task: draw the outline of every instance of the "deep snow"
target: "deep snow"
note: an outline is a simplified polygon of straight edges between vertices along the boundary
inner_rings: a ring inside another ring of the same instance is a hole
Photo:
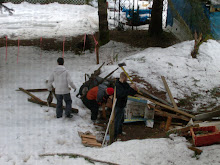
[[[81,140],[78,135],[78,131],[89,131],[100,137],[101,128],[95,128],[90,120],[90,111],[84,107],[81,101],[74,96],[77,94],[71,91],[71,95],[73,100],[73,107],[79,109],[79,113],[74,115],[73,119],[55,119],[55,108],[44,107],[31,103],[27,101],[28,96],[20,91],[15,91],[20,87],[27,88],[46,88],[45,82],[56,65],[56,59],[62,55],[62,52],[42,51],[42,57],[40,48],[30,47],[20,47],[19,60],[17,65],[17,47],[8,47],[8,56],[5,62],[5,57],[6,47],[0,47],[0,103],[1,107],[0,124],[0,165],[50,165],[89,164],[93,164],[82,158],[73,158],[53,156],[54,157],[39,157],[40,154],[49,153],[74,153],[86,155],[97,159],[114,162],[124,165],[143,164],[150,165],[165,164],[194,165],[209,164],[216,165],[220,164],[220,146],[216,145],[201,147],[203,153],[197,158],[194,157],[194,153],[186,147],[189,145],[185,138],[172,135],[168,138],[155,139],[135,140],[124,142],[115,142],[110,146],[99,149],[85,147],[81,144]],[[191,59],[190,52],[193,46],[193,41],[189,41],[174,45],[168,48],[154,48],[142,49],[130,47],[128,45],[111,41],[100,49],[100,63],[111,61],[116,54],[118,54],[118,61],[111,65],[105,66],[102,70],[102,76],[104,76],[117,67],[117,63],[125,61],[127,65],[125,68],[131,75],[134,72],[160,90],[164,90],[160,75],[165,76],[172,92],[175,97],[181,97],[186,93],[198,92],[202,94],[207,90],[219,86],[219,65],[220,43],[210,40],[200,46],[198,59]],[[70,52],[65,52],[65,66],[69,70],[74,82],[78,89],[84,80],[84,74],[92,72],[99,67],[95,63],[95,54],[87,52],[81,56],[77,56]],[[3,14],[0,19],[2,25],[4,16],[9,20],[3,23],[9,26],[10,21],[16,29],[12,30],[1,27],[0,32],[1,36],[6,34],[13,38],[19,37],[28,38],[36,38],[32,34],[33,28],[29,31],[27,27],[34,27],[32,19],[30,22],[29,15],[26,20],[16,19],[16,13],[13,17]],[[81,30],[93,32],[93,25],[89,26],[85,26],[84,15],[79,14],[80,17],[72,24],[79,26],[72,33],[72,28],[67,28],[66,34],[81,34]],[[42,23],[44,19],[52,21],[55,17],[62,18],[66,12],[64,10],[45,16],[39,14],[39,23]],[[27,3],[23,3],[24,6],[15,4],[16,8],[21,7],[20,15],[24,18],[25,13],[23,9],[25,5],[32,11],[36,12],[40,10],[38,5],[30,7]],[[95,13],[94,8],[87,6],[77,6],[78,13]],[[47,35],[53,38],[55,26],[51,26],[50,28],[44,27],[45,33],[41,31],[37,34]],[[46,91],[41,93],[34,93],[44,101],[48,94]],[[49,11],[51,5],[56,8],[60,9],[57,4],[52,4],[42,6]],[[122,70],[118,70],[113,76],[117,77]],[[67,9],[76,7],[72,5],[65,5]],[[201,101],[212,100],[208,97]],[[17,20],[21,21],[15,26]],[[64,35],[61,30],[59,34]],[[71,25],[71,23],[62,25]]]
[[[28,96],[21,92],[15,91],[18,87],[29,88],[45,88],[45,81],[55,66],[57,57],[61,56],[63,52],[51,52],[43,51],[41,59],[40,56],[41,52],[40,49],[33,47],[20,47],[19,64],[16,63],[17,57],[16,58],[17,47],[8,47],[8,59],[6,63],[4,54],[6,48],[0,48],[1,56],[0,66],[1,78],[0,89],[1,97],[0,104],[1,102],[0,130],[1,134],[0,139],[0,164],[40,164],[44,165],[55,164],[92,164],[82,158],[75,159],[66,157],[48,157],[42,158],[37,155],[47,153],[76,153],[86,155],[98,159],[123,164],[181,164],[211,164],[220,164],[220,145],[215,145],[207,147],[202,147],[203,152],[198,160],[194,157],[194,153],[186,148],[189,144],[185,138],[172,136],[171,139],[157,139],[135,140],[124,142],[117,142],[103,149],[89,148],[84,147],[81,143],[81,139],[78,135],[78,131],[89,131],[100,136],[100,132],[91,124],[90,117],[90,112],[82,104],[81,100],[75,97],[76,93],[71,91],[73,102],[73,107],[78,108],[80,112],[71,119],[62,118],[61,120],[55,118],[55,108],[41,107],[27,101]],[[65,65],[69,71],[78,89],[83,81],[85,72],[91,72],[99,66],[95,66],[95,54],[87,52],[82,56],[77,56],[70,52],[65,52]],[[150,48],[136,53],[137,49],[130,48],[129,53],[137,54],[126,59],[138,59],[125,62],[130,66],[133,62],[133,70],[137,66],[142,67],[140,57],[148,51],[153,50]],[[163,52],[168,52],[173,53],[175,47],[186,49],[192,42],[185,42],[163,50]],[[128,51],[127,45],[110,42],[106,47],[114,46],[115,52],[126,48]],[[103,67],[103,75],[107,74],[109,70],[117,67],[117,65],[112,65]],[[41,99],[45,100],[48,94],[46,93],[37,94]],[[109,59],[105,57],[101,57],[99,61],[103,62]],[[146,60],[145,66],[150,65],[152,61]],[[162,48],[153,48],[154,51],[160,52]],[[209,41],[208,44],[215,45],[215,41]],[[184,60],[180,60],[179,65],[183,65]],[[114,74],[118,77],[120,70]],[[101,48],[101,52],[107,49]],[[153,56],[155,60],[159,57]],[[132,68],[126,67],[130,71]]]
[[[20,4],[5,3],[6,6],[15,10],[14,14],[11,17],[7,12],[3,12],[3,14],[0,14],[0,36],[7,36],[11,39],[30,39],[43,37],[44,38],[62,38],[66,36],[76,36],[82,34],[92,34],[98,30],[98,16],[97,9],[91,6],[85,5],[73,5],[53,3],[46,5],[36,4],[32,4],[25,2],[23,2]]]

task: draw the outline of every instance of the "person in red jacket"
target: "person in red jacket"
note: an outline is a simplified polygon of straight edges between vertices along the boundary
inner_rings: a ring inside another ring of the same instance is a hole
[[[83,102],[86,107],[91,110],[91,120],[93,120],[95,122],[97,119],[99,106],[103,103],[105,103],[110,95],[113,95],[114,91],[114,89],[110,87],[108,89],[106,85],[101,84],[98,86],[96,86],[89,90],[87,94],[82,99]]]

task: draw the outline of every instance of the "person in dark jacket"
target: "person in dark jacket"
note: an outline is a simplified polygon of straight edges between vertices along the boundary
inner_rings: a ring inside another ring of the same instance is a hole
[[[88,92],[82,99],[83,102],[86,107],[91,110],[91,120],[93,120],[95,122],[97,119],[99,106],[103,103],[107,102],[108,97],[114,93],[114,89],[112,88],[106,88],[108,87],[102,84],[101,84],[98,86],[96,86],[89,90]]]
[[[120,75],[120,79],[117,79],[115,84],[116,88],[116,97],[117,99],[115,107],[115,113],[114,130],[115,128],[114,138],[117,139],[117,136],[120,134],[122,134],[122,127],[124,120],[124,108],[125,108],[127,103],[127,99],[128,95],[133,95],[137,94],[137,88],[135,84],[131,84],[131,87],[127,82],[127,77],[125,73],[123,71]]]

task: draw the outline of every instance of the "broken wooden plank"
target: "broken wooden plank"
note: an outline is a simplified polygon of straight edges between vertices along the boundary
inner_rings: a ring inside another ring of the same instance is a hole
[[[215,110],[215,111],[204,113],[196,115],[195,116],[195,120],[204,120],[211,119],[213,117],[220,116],[220,110]]]
[[[185,121],[189,121],[190,119],[190,118],[180,115],[173,114],[166,112],[163,111],[155,108],[153,105],[149,104],[148,104],[151,109],[152,107],[155,111],[155,115],[164,117],[168,117],[169,116],[173,118],[180,119]]]
[[[29,98],[28,101],[34,103],[44,106],[48,106],[48,104],[47,103],[47,102],[41,100],[41,102],[39,102],[32,98]],[[72,112],[74,113],[78,113],[78,109],[72,108]],[[56,104],[55,103],[51,103],[49,106],[52,107],[56,108]],[[67,107],[63,106],[63,110],[64,109]]]
[[[172,103],[175,110],[178,110],[178,108],[175,102],[171,92],[167,83],[164,76],[161,76],[161,78],[164,84],[166,90]]]
[[[97,143],[96,139],[83,138],[82,136],[81,140],[82,138],[82,141],[89,143]]]
[[[183,111],[179,110],[177,110],[169,106],[156,101],[145,97],[140,95],[136,95],[139,97],[150,101],[155,104],[167,109],[172,111],[177,112],[188,117],[192,118],[196,117],[195,116]]]
[[[173,108],[171,103],[167,101],[157,97],[158,96],[154,96],[154,95],[149,93],[146,89],[142,88],[143,89],[140,89],[141,94],[140,92],[139,94],[147,98],[149,98],[164,104],[169,106]],[[179,110],[186,111],[190,112],[191,111],[180,107],[178,107]]]
[[[171,103],[169,103],[166,101],[162,99],[157,97],[150,93],[145,89],[141,88],[143,89],[140,89],[141,94],[145,97],[149,97],[155,100],[156,101],[160,102],[166,105],[171,105]]]
[[[31,92],[44,92],[49,91],[45,88],[41,89],[43,88],[39,89],[25,89],[26,91]],[[22,91],[19,89],[17,90],[15,91]]]
[[[87,135],[83,134],[80,136],[84,138],[95,139],[96,141],[96,136],[92,135]]]
[[[155,115],[164,117],[168,117],[169,116],[173,118],[180,119],[185,121],[189,121],[191,119],[186,117],[185,116],[173,114],[166,112],[156,109],[155,110]]]
[[[83,140],[82,143],[88,145],[94,146],[101,147],[101,143],[99,143],[96,141],[87,141]]]
[[[25,89],[26,91],[31,92],[42,92],[49,91],[45,88],[40,88],[38,89]],[[19,89],[15,90],[18,91],[22,91]]]
[[[78,133],[82,140],[82,144],[86,145],[84,146],[95,147],[101,147],[101,143],[98,143],[96,139],[96,136],[95,136],[91,134],[87,134],[80,132],[78,132]]]
[[[196,125],[185,127],[177,129],[170,130],[166,133],[171,134],[175,134],[182,135],[188,132],[189,130],[190,132],[190,129],[195,127],[199,127],[199,124],[196,124]]]
[[[20,90],[27,94],[37,101],[38,103],[43,102],[43,101],[34,95],[22,88],[19,88],[19,90]]]
[[[188,150],[189,149],[195,152],[196,155],[200,155],[203,151],[197,148],[192,146],[188,146]]]

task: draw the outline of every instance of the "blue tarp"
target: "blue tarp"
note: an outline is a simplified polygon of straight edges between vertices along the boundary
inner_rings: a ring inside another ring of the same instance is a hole
[[[174,7],[179,14],[184,20],[193,32],[194,30],[198,31],[200,30],[196,29],[196,27],[193,27],[190,19],[189,18],[191,10],[191,6],[190,5],[187,1],[188,0],[171,0],[174,6]],[[210,21],[211,33],[215,40],[220,40],[220,12],[217,12],[209,13],[209,11],[208,9],[204,7],[205,8],[204,12],[208,17]],[[170,6],[168,7],[167,16],[167,25],[173,26],[173,18],[175,18],[175,13],[172,13]]]
[[[144,23],[145,22],[149,19],[149,18],[150,17],[145,14],[151,14],[151,9],[139,9],[138,11],[140,19],[140,22]],[[126,17],[128,20],[132,20],[133,14],[133,10],[132,9],[128,9],[124,7],[122,10],[122,12],[126,12]],[[134,9],[134,12],[137,12],[137,9]]]
[[[189,3],[186,3],[186,0],[171,0],[174,6],[174,7],[178,13],[184,20],[188,25],[190,23],[186,21],[188,21],[188,19],[186,13],[189,13],[191,9],[191,7]],[[168,6],[167,17],[167,25],[168,25],[172,26],[173,24],[173,18],[175,17],[175,13],[172,13],[172,11],[170,7],[171,6]]]
[[[209,16],[210,21],[211,29],[212,36],[217,40],[220,40],[220,12],[214,12],[209,14],[210,18]]]

